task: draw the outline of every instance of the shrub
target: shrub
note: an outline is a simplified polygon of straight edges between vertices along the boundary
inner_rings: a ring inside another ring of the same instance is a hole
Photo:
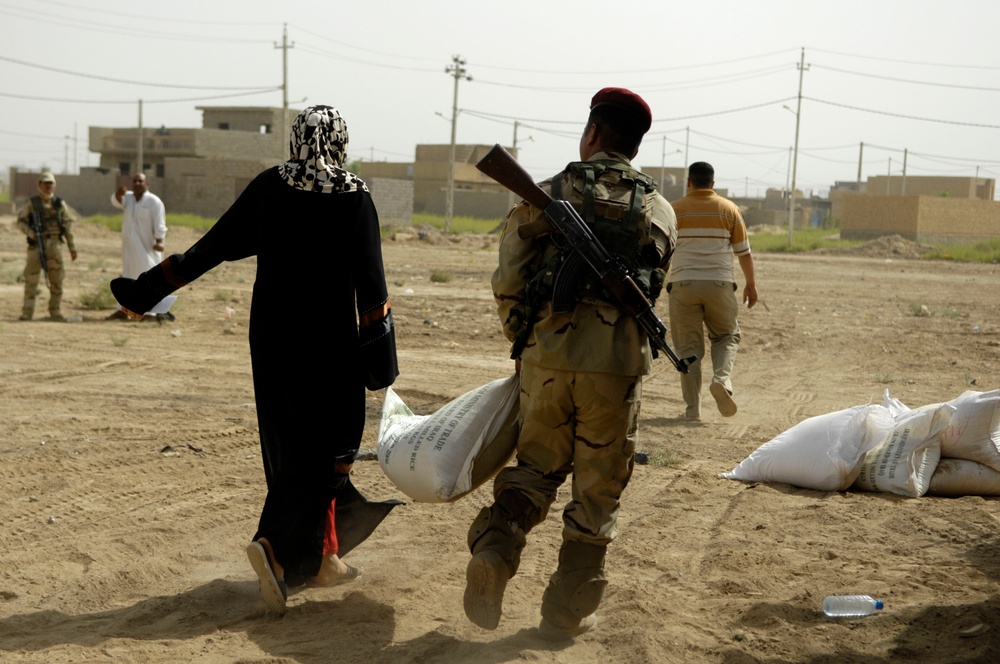
[[[100,310],[113,309],[117,307],[117,302],[111,291],[109,282],[101,282],[93,291],[80,295],[80,301],[84,308],[91,310]]]

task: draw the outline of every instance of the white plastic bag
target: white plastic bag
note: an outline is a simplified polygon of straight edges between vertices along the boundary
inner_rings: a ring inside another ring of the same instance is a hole
[[[381,469],[398,489],[416,502],[447,502],[455,500],[477,488],[502,468],[514,454],[518,433],[519,375],[515,374],[470,391],[450,402],[431,415],[415,415],[390,387],[386,391],[378,437],[377,451]]]
[[[850,487],[860,471],[859,463],[863,455],[884,439],[892,431],[894,421],[887,408],[878,405],[855,407],[807,419],[762,445],[730,472],[723,474],[724,478],[746,481],[781,482],[805,488],[826,491],[839,491]]]

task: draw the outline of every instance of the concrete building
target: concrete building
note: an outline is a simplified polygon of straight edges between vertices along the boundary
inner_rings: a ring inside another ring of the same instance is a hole
[[[129,187],[132,174],[141,170],[146,173],[151,190],[163,200],[168,213],[188,213],[213,218],[221,216],[242,192],[250,181],[262,171],[286,160],[288,151],[288,128],[299,111],[291,108],[285,118],[280,107],[197,107],[202,113],[202,128],[128,128],[89,127],[89,148],[100,155],[99,166],[84,168],[75,176],[57,175],[57,192],[82,215],[114,212],[108,198],[121,183]],[[410,224],[412,219],[411,184],[375,179],[367,182],[383,223]],[[21,173],[11,169],[12,199],[19,205],[37,190],[38,173]],[[140,137],[142,168],[139,167]]]
[[[910,240],[930,244],[972,243],[984,239],[1000,237],[1000,202],[994,202],[995,180],[982,178],[874,176],[868,179],[861,194],[843,189],[830,190],[833,214],[839,221],[842,239],[868,239],[889,235],[898,235]]]
[[[358,169],[362,178],[367,180],[382,178],[407,178],[413,182],[413,212],[419,213],[424,212],[439,215],[445,214],[451,144],[417,144],[414,162],[362,162]],[[516,201],[506,188],[477,170],[475,166],[494,145],[456,145],[456,156],[454,168],[454,215],[487,219],[502,219]],[[515,157],[517,151],[507,148]]]

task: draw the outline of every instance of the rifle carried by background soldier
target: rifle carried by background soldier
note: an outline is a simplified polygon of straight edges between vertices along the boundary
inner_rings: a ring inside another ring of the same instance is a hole
[[[679,373],[687,373],[690,365],[698,359],[695,355],[681,360],[665,341],[666,327],[655,312],[651,303],[619,260],[604,248],[573,206],[567,200],[555,200],[535,183],[531,177],[503,147],[497,144],[476,165],[477,169],[510,190],[533,206],[543,211],[547,219],[520,227],[518,233],[522,238],[540,234],[539,229],[529,228],[539,223],[554,231],[553,239],[560,248],[572,250],[573,254],[583,260],[598,277],[602,285],[615,299],[624,312],[634,318],[646,332],[655,357],[658,351],[665,353]]]
[[[47,257],[45,251],[42,225],[40,215],[37,209],[32,206],[30,213],[32,227],[35,233],[36,244],[42,271],[45,276],[46,284],[49,285],[48,264]]]

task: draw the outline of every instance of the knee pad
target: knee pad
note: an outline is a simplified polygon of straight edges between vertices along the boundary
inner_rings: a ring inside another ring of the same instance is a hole
[[[601,603],[607,583],[603,570],[596,568],[589,568],[566,573],[557,573],[550,582],[543,595],[541,612],[544,618],[555,626],[563,628],[573,628],[579,625],[580,621],[595,612]]]
[[[602,546],[577,542],[565,542],[560,551],[559,568],[551,578],[550,582],[543,595],[542,616],[551,623],[561,628],[572,628],[577,626],[582,619],[595,612],[600,605],[607,582],[603,568],[606,547]]]

